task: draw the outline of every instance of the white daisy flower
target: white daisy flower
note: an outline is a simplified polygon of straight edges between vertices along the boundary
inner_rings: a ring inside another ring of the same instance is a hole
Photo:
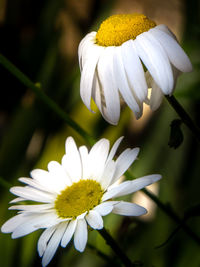
[[[134,113],[137,119],[142,115],[143,110],[143,102],[147,102],[153,111],[158,108],[162,100],[162,95],[172,95],[178,75],[182,72],[190,72],[192,68],[191,62],[183,50],[178,43],[176,38],[172,32],[164,25],[157,25],[142,14],[130,14],[126,15],[114,15],[105,20],[101,25],[98,31],[89,33],[80,43],[78,52],[79,56],[79,62],[81,73],[80,91],[81,97],[85,105],[91,110],[91,97],[93,99],[105,119],[112,124],[117,124],[120,116],[120,98],[122,98]],[[148,99],[148,88],[152,90]]]
[[[113,158],[122,139],[122,137],[117,140],[109,153],[109,141],[106,139],[102,139],[95,144],[88,153],[86,146],[77,147],[73,138],[69,137],[66,141],[66,154],[63,156],[61,165],[55,161],[51,161],[48,165],[48,171],[36,169],[31,172],[31,178],[19,178],[19,181],[26,184],[26,186],[15,186],[9,190],[18,197],[10,202],[15,203],[22,201],[27,201],[36,202],[36,204],[25,204],[11,206],[9,209],[14,210],[19,210],[18,214],[6,222],[0,230],[4,233],[12,233],[11,237],[16,238],[24,236],[39,229],[45,229],[38,240],[38,250],[39,254],[42,258],[42,265],[45,266],[50,262],[59,245],[65,248],[73,237],[75,248],[80,252],[84,251],[87,242],[88,234],[87,224],[94,229],[103,229],[103,221],[102,216],[112,213],[128,216],[139,216],[146,213],[146,209],[136,204],[117,200],[114,201],[113,198],[123,196],[134,192],[142,188],[159,180],[161,176],[157,174],[146,176],[135,180],[122,182],[121,184],[116,183],[137,157],[140,148],[127,149],[120,155],[116,161]]]

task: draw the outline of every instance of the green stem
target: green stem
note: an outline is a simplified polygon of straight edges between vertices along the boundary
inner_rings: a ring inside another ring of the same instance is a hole
[[[176,112],[180,117],[183,123],[187,126],[197,139],[200,143],[200,130],[196,125],[193,120],[192,120],[188,114],[176,99],[173,95],[171,96],[167,96],[167,95],[165,96],[167,100]]]
[[[157,196],[145,188],[141,190],[144,194],[148,196],[151,200],[155,202],[160,209],[174,221],[179,225],[180,225],[185,232],[199,245],[200,245],[200,237],[196,235],[196,234],[186,223],[183,219],[179,218],[179,216],[174,212],[170,206],[163,203],[159,200]],[[128,180],[132,180],[136,178],[131,174],[131,172],[130,171],[126,171],[125,175]]]
[[[185,221],[180,218],[179,217],[171,208],[169,205],[164,204],[152,193],[148,190],[144,188],[142,191],[144,193],[156,203],[158,207],[162,209],[165,213],[179,225],[183,228],[186,233],[199,245],[200,245],[200,237],[196,235],[196,233],[187,225]]]
[[[112,237],[106,230],[104,227],[103,229],[99,230],[98,231],[103,238],[104,238],[106,242],[113,250],[120,259],[124,265],[124,266],[129,267],[133,267],[135,266],[127,256],[121,249],[116,242]]]
[[[0,64],[5,68],[11,73],[26,86],[32,90],[41,101],[42,101],[62,119],[78,133],[87,141],[89,145],[93,145],[95,141],[93,137],[90,135],[83,129],[73,120],[50,98],[44,93],[40,87],[35,84],[24,74],[15,66],[7,59],[2,55],[0,53]]]

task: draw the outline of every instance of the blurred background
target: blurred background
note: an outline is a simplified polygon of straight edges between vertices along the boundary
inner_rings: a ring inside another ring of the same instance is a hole
[[[132,174],[136,177],[154,173],[161,173],[164,177],[159,183],[148,188],[164,203],[174,210],[180,218],[188,218],[187,223],[199,237],[200,235],[200,207],[199,191],[200,181],[200,152],[199,145],[185,126],[180,126],[184,137],[182,144],[176,149],[169,146],[170,128],[171,122],[178,117],[165,99],[159,111],[152,113],[146,108],[141,120],[136,121],[132,113],[127,107],[123,108],[120,121],[117,126],[112,126],[103,120],[97,108],[95,114],[90,113],[81,101],[79,93],[80,71],[79,72],[77,50],[80,40],[90,31],[97,30],[101,22],[109,15],[119,13],[143,13],[153,20],[158,24],[166,24],[173,31],[191,59],[194,69],[192,73],[182,75],[178,81],[175,95],[179,102],[184,106],[199,125],[200,75],[200,20],[200,2],[196,0],[185,1],[181,0],[160,1],[156,0],[54,0],[43,1],[23,0],[0,0],[0,52],[12,62],[34,82],[41,84],[42,89],[49,96],[79,124],[88,132],[98,139],[102,137],[109,138],[112,144],[119,136],[124,135],[124,140],[118,152],[128,147],[140,146],[141,150],[138,161],[134,163],[131,169]],[[66,137],[72,135],[79,146],[86,142],[37,98],[31,90],[23,85],[5,69],[0,66],[0,176],[0,225],[16,213],[8,210],[8,203],[13,197],[9,191],[10,186],[19,185],[18,178],[22,176],[27,177],[32,169],[37,168],[46,169],[49,160],[56,160],[60,162],[64,152],[64,145]],[[105,226],[127,254],[138,266],[161,267],[185,267],[200,267],[199,241],[194,241],[181,227],[163,247],[156,248],[167,240],[178,225],[149,199],[142,191],[126,198],[144,206],[148,209],[148,214],[139,218],[132,218],[115,215],[109,215],[104,218]],[[100,235],[95,231],[90,231],[88,245],[84,253],[77,252],[71,244],[65,249],[60,247],[49,265],[58,267],[69,266],[75,267],[110,266],[120,266],[120,263]],[[9,234],[0,234],[0,267],[34,267],[42,265],[37,250],[37,240],[42,231],[38,231],[23,238],[12,240]]]

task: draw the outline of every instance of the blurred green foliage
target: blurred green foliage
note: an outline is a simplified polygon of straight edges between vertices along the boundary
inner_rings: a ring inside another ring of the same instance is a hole
[[[113,143],[120,136],[124,134],[125,138],[121,148],[139,146],[141,150],[139,160],[135,162],[131,169],[133,175],[137,177],[153,173],[161,173],[164,177],[159,183],[159,199],[165,203],[169,203],[180,217],[184,217],[185,211],[191,215],[187,222],[200,237],[199,220],[199,193],[200,153],[199,146],[186,128],[182,126],[184,141],[176,150],[169,148],[170,122],[178,117],[165,100],[162,107],[154,113],[140,131],[134,131],[135,123],[128,108],[124,109],[118,126],[112,126],[104,121],[96,109],[96,114],[91,114],[82,103],[79,96],[79,85],[80,75],[78,65],[77,54],[64,53],[61,49],[61,42],[64,32],[68,41],[74,40],[71,35],[71,22],[76,30],[78,42],[89,31],[96,28],[102,20],[111,13],[117,1],[83,1],[85,13],[81,13],[80,1],[53,0],[37,2],[31,0],[1,1],[5,3],[5,17],[1,20],[0,29],[1,38],[0,52],[8,58],[35,82],[39,82],[50,97],[87,131],[97,138],[106,137]],[[48,161],[53,160],[60,161],[64,151],[64,144],[66,137],[72,135],[80,146],[85,143],[83,139],[34,96],[30,89],[26,88],[0,66],[1,87],[0,110],[0,176],[4,181],[0,186],[1,198],[0,221],[1,225],[16,212],[7,211],[9,201],[13,198],[8,190],[8,184],[14,185],[18,184],[17,178],[21,176],[29,176],[29,172],[34,168],[46,169]],[[181,228],[167,244],[160,248],[155,248],[166,240],[178,225],[157,207],[152,216],[145,220],[138,218],[126,218],[112,214],[103,219],[106,227],[133,261],[137,261],[148,267],[200,267],[200,260],[199,247]],[[185,10],[182,15],[185,19],[185,29],[183,41],[183,45],[193,62],[194,72],[182,75],[179,79],[175,95],[199,124],[200,49],[199,44],[200,31],[199,14],[199,2],[194,0],[184,2]],[[105,266],[120,266],[120,263],[100,235],[95,231],[89,231],[89,245],[83,254],[76,251],[72,245],[64,249],[60,247],[49,266],[61,267],[66,266],[80,267]],[[40,259],[37,253],[37,240],[41,232],[37,231],[25,237],[13,241],[9,235],[0,233],[0,265],[4,267],[33,267],[40,266]],[[70,22],[63,26],[59,26],[59,21],[64,13]],[[72,46],[77,52],[77,42]],[[195,212],[191,208],[197,205]],[[75,4],[80,5],[78,10]]]

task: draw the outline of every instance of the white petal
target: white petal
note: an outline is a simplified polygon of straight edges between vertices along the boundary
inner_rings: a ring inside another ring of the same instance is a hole
[[[1,232],[6,233],[10,233],[22,223],[25,221],[24,216],[23,214],[18,214],[20,215],[17,215],[11,218],[3,224],[1,228]]]
[[[91,210],[86,217],[86,219],[89,225],[94,229],[102,229],[103,227],[103,220],[101,216],[97,211],[93,210]]]
[[[49,192],[51,193],[55,193],[57,192],[53,189],[54,190],[47,188],[49,187],[45,187],[47,186],[45,185],[40,184],[37,180],[31,178],[21,177],[17,180],[19,180],[21,182],[31,186],[32,187],[34,187],[36,189]]]
[[[16,198],[10,201],[9,203],[14,203],[26,200],[23,198],[17,197],[19,198]]]
[[[130,40],[122,44],[121,48],[123,63],[132,91],[133,89],[138,99],[142,102],[144,101],[147,96],[148,90],[146,82],[145,77],[144,71],[140,60],[138,56],[134,45],[134,40]]]
[[[52,204],[46,204],[30,205],[17,205],[9,207],[9,210],[19,210],[29,212],[45,212],[45,211],[47,212],[54,207],[54,206],[53,202]]]
[[[78,220],[76,229],[74,235],[74,245],[76,249],[77,250],[81,252],[83,252],[85,248],[87,241],[88,236],[87,225],[85,219],[80,219],[82,220]]]
[[[146,78],[148,82],[149,88],[153,88],[151,90],[150,100],[149,103],[151,110],[156,111],[154,110],[158,109],[162,101],[163,97],[163,93],[156,83],[155,82],[149,72],[147,70],[146,74]]]
[[[30,215],[27,216],[26,214],[24,217],[24,219],[22,223],[13,229],[13,232],[11,236],[13,239],[21,237],[33,232],[39,229],[34,225],[40,220],[37,215],[30,214]]]
[[[62,224],[59,224],[53,235],[50,240],[48,244],[42,259],[42,264],[44,267],[47,266],[53,257],[58,247],[64,232],[66,227],[66,224],[64,223],[60,223]]]
[[[95,207],[94,210],[98,212],[101,216],[104,216],[108,214],[112,211],[113,207],[117,202],[118,204],[118,201],[106,201],[108,202],[104,202]]]
[[[158,25],[154,28],[160,30],[164,32],[170,36],[177,41],[177,39],[173,32],[165,25],[164,24],[160,24]]]
[[[54,177],[47,171],[39,169],[36,169],[30,172],[31,176],[39,185],[40,183],[41,187],[43,187],[50,192],[58,192],[63,189],[63,184],[58,183],[56,178]],[[23,182],[27,183],[27,179],[25,182],[25,179]]]
[[[116,162],[116,169],[112,183],[116,182],[125,172],[135,160],[139,152],[139,148],[130,149],[128,148],[122,153],[120,155],[117,159]]]
[[[55,196],[52,194],[42,191],[36,189],[28,186],[26,187],[15,186],[10,189],[10,192],[14,194],[27,200],[38,201],[38,202],[51,203],[55,200]]]
[[[122,96],[124,100],[131,109],[135,114],[140,113],[140,108],[138,104],[133,95],[133,93],[128,83],[124,67],[122,59],[122,56],[121,47],[117,47],[116,46],[113,60],[114,76],[116,80],[117,85]]]
[[[110,184],[113,178],[114,173],[115,173],[116,168],[116,164],[112,159],[111,161],[107,161],[106,165],[105,166],[104,171],[100,180],[101,181],[99,181],[103,189],[107,189],[107,188]]]
[[[88,212],[89,211],[87,211],[83,213],[76,217],[78,218],[76,218],[77,220],[84,219],[86,215]]]
[[[91,110],[90,107],[91,98],[92,94],[92,88],[93,82],[96,66],[100,56],[105,49],[105,48],[95,45],[94,45],[90,47],[90,57],[86,60],[81,74],[80,89],[80,93],[82,100],[89,110]]]
[[[65,147],[66,149],[66,155],[63,156],[62,161],[62,165],[66,171],[68,175],[69,175],[72,182],[76,182],[80,180],[81,179],[82,171],[82,167],[81,162],[80,155],[75,142],[73,138],[72,137],[68,137],[66,141]]]
[[[107,162],[111,160],[112,160],[115,155],[118,148],[121,142],[124,137],[123,136],[117,139],[117,140],[112,147],[112,149],[111,149],[107,159]]]
[[[82,50],[79,58],[80,66],[80,71],[82,72],[83,69],[85,64],[91,56],[91,53],[90,52],[94,45],[95,46],[96,46],[95,41],[96,36],[96,32],[91,32],[93,33],[88,34],[88,38],[86,35],[85,42],[81,46],[81,50]]]
[[[63,236],[61,241],[61,245],[62,247],[66,247],[67,245],[70,241],[73,235],[76,228],[77,222],[77,220],[71,220],[68,225]]]
[[[107,201],[105,200],[111,199],[116,196],[120,194],[121,192],[125,192],[125,194],[122,195],[126,195],[127,190],[128,191],[131,185],[131,181],[126,181],[124,182],[119,185],[109,188],[108,187],[108,191],[104,193],[103,198],[102,196],[102,201]]]
[[[79,148],[80,158],[81,156],[82,170],[82,179],[87,179],[89,176],[89,166],[90,168],[89,164],[88,155],[88,150],[86,146],[82,146]]]
[[[92,147],[89,153],[89,157],[88,157],[90,169],[90,173],[88,178],[94,179],[98,181],[99,181],[101,177],[104,170],[105,163],[107,159],[109,150],[109,141],[106,139],[101,139]]]
[[[136,48],[139,56],[142,60],[151,74],[157,84],[162,90],[164,94],[171,94],[172,91],[174,87],[174,82],[173,75],[170,63],[165,51],[158,41],[148,32],[141,33],[143,34],[138,35],[134,42]]]
[[[50,227],[43,231],[43,232],[40,237],[38,241],[37,247],[40,258],[44,253],[46,249],[47,245],[47,244],[52,235],[56,229],[57,227],[57,225]]]
[[[109,187],[108,190],[104,195],[102,199],[102,201],[104,201],[113,197],[117,197],[127,195],[131,193],[135,192],[161,179],[162,176],[158,174],[155,174],[146,176],[130,181],[126,181],[116,186],[109,190]]]
[[[82,71],[84,63],[83,60],[86,53],[86,51],[85,51],[87,47],[91,45],[93,42],[94,37],[95,39],[96,33],[97,32],[92,32],[88,34],[81,40],[81,41],[78,48],[78,54],[79,62],[80,70]]]
[[[126,216],[140,216],[147,213],[147,210],[144,208],[136,204],[122,201],[115,205],[112,211],[112,213],[113,213]]]
[[[183,72],[188,72],[192,71],[192,65],[189,58],[181,47],[176,40],[175,40],[166,33],[158,29],[155,28],[149,31],[160,43],[163,47],[167,54],[171,63],[178,69]]]
[[[48,169],[50,174],[54,177],[55,181],[60,184],[60,188],[64,189],[66,186],[70,186],[71,185],[71,181],[70,178],[63,167],[63,166],[58,163],[59,162],[54,161],[50,161],[48,165]]]
[[[93,87],[92,96],[96,104],[104,119],[111,124],[113,124],[113,122],[109,116],[105,102],[105,99],[102,87],[100,84],[98,76],[97,70],[96,70],[93,83]]]
[[[17,226],[14,230],[12,234],[12,238],[16,238],[27,235],[28,234],[40,228],[43,228],[50,227],[58,223],[59,221],[59,220],[56,215],[55,215],[52,213],[43,213],[45,214],[37,213],[33,214],[25,214],[24,217],[24,222]]]
[[[107,115],[113,123],[113,124],[117,124],[120,116],[120,103],[119,94],[117,89],[117,85],[115,81],[116,76],[115,78],[113,71],[113,52],[114,48],[112,47],[106,47],[106,48],[99,59],[97,66],[98,74],[104,95],[105,99],[107,114]]]

